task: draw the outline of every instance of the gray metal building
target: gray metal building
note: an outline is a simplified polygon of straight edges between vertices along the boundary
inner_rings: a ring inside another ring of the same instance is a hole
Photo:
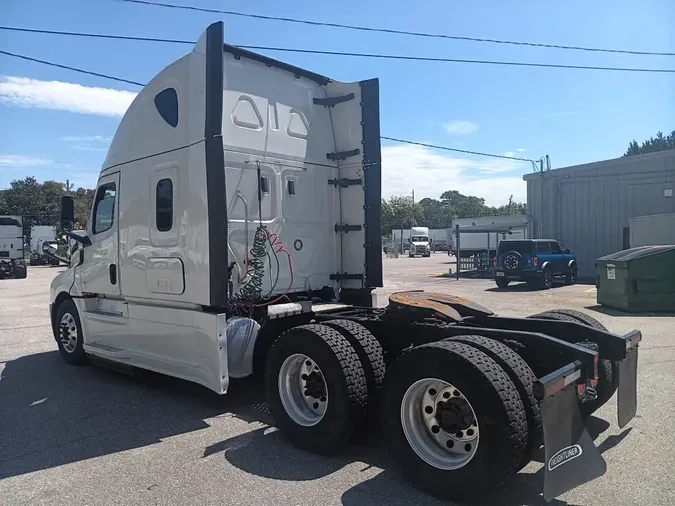
[[[638,155],[524,175],[524,179],[527,183],[527,199],[529,238],[551,238],[559,240],[563,248],[570,248],[578,257],[580,278],[595,278],[595,260],[601,256],[628,248],[630,244],[629,220],[636,216],[675,212],[675,149],[642,155]]]

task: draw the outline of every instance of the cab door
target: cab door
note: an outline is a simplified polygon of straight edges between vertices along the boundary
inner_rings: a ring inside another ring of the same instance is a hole
[[[88,293],[88,297],[81,299],[82,321],[85,333],[85,349],[89,352],[112,359],[124,360],[129,358],[128,319],[127,305],[121,294],[119,263],[119,223],[120,177],[119,172],[100,177],[96,192],[88,232],[91,244],[84,248],[84,262],[76,268],[81,271],[82,291]]]
[[[85,260],[83,264],[83,290],[101,296],[119,297],[121,293],[119,281],[118,265],[119,243],[118,225],[119,189],[120,176],[119,172],[100,178],[95,196],[88,234],[91,240],[91,246],[86,247],[84,251]]]

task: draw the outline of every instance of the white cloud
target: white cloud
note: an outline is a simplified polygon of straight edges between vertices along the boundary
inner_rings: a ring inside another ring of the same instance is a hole
[[[134,92],[104,88],[82,86],[78,84],[55,81],[42,81],[28,78],[5,76],[0,79],[0,103],[21,107],[70,111],[75,113],[88,114],[116,117],[122,116],[136,96]]]
[[[450,134],[457,135],[464,135],[474,133],[478,129],[477,125],[471,122],[462,120],[454,120],[443,125],[445,130]]]
[[[52,163],[51,160],[28,156],[9,154],[4,155],[0,153],[0,167],[5,168],[30,168],[42,166]]]
[[[526,149],[524,148],[517,148],[516,151],[519,152],[526,152]]]
[[[102,152],[107,152],[108,150],[107,148],[103,147],[93,146],[89,143],[80,143],[78,144],[73,144],[72,148],[79,151]]]
[[[409,195],[414,187],[416,199],[428,198],[438,198],[446,190],[458,190],[461,194],[477,196],[485,199],[486,204],[495,206],[507,204],[509,195],[513,194],[516,201],[526,202],[526,184],[522,179],[522,173],[530,167],[527,163],[513,160],[495,159],[476,160],[442,155],[437,151],[419,146],[384,146],[382,150],[383,163],[382,174],[383,197],[394,195]],[[518,176],[485,177],[487,175],[508,172],[518,170]]]
[[[112,141],[112,137],[108,136],[92,135],[81,135],[79,136],[69,136],[61,137],[60,140],[70,142],[101,142],[108,143]]]

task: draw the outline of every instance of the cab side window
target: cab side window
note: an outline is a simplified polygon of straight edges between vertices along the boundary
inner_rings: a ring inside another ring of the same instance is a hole
[[[158,181],[156,188],[156,227],[158,231],[163,232],[170,231],[173,224],[173,185],[171,179],[166,178]]]
[[[562,251],[558,242],[551,242],[550,245],[552,254],[562,254]]]
[[[109,182],[98,187],[94,203],[94,214],[93,233],[98,234],[106,231],[113,227],[115,210],[116,188],[115,183]]]

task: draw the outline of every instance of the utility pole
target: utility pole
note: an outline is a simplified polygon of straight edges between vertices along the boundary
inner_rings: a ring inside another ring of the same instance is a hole
[[[69,193],[70,191],[71,193],[73,186],[74,188],[74,183],[70,183],[70,182],[67,178],[65,185],[65,191]]]
[[[412,191],[412,205],[411,209],[412,217],[412,226],[416,226],[415,217],[415,203],[414,188]]]

